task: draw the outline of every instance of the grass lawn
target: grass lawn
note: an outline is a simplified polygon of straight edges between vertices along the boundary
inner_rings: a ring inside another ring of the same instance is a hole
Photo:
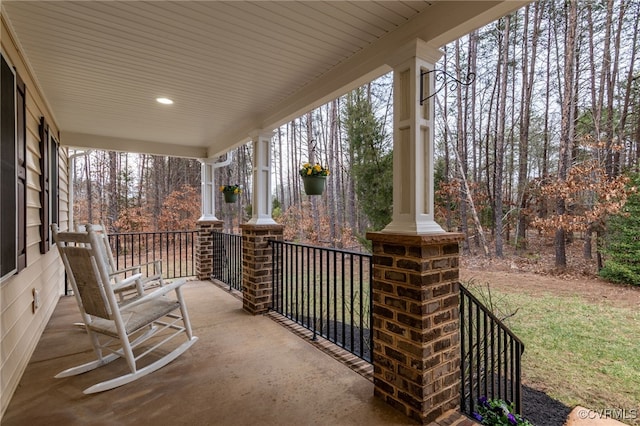
[[[613,408],[631,410],[640,408],[640,312],[631,308],[608,307],[606,302],[597,303],[585,301],[579,297],[557,296],[553,295],[533,296],[527,294],[492,290],[492,298],[500,306],[507,306],[510,311],[517,309],[517,313],[506,320],[507,324],[525,343],[525,352],[523,356],[523,383],[541,390],[570,407],[581,405],[595,410]],[[640,419],[626,421],[637,425]]]

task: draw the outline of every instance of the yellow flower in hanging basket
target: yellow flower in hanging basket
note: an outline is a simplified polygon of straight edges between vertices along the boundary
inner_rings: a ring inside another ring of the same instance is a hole
[[[232,185],[223,185],[219,187],[219,190],[224,193],[231,193],[238,194],[242,192],[242,188],[240,184],[236,184]]]
[[[313,166],[309,163],[305,163],[300,170],[300,175],[304,177],[307,176],[328,176],[330,172],[328,168],[323,167],[317,163]]]
[[[317,163],[313,166],[309,163],[305,163],[300,170],[300,174],[302,177],[305,191],[307,195],[320,195],[324,192],[326,178],[329,174],[329,169],[324,167]]]

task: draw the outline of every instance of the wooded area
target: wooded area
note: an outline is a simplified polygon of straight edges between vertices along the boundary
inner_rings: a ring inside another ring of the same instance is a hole
[[[640,74],[637,61],[640,3],[618,0],[582,1],[543,0],[529,5],[444,47],[444,56],[435,67],[449,72],[436,97],[436,205],[438,222],[446,229],[465,233],[464,253],[483,251],[488,256],[502,257],[506,243],[523,250],[532,231],[555,241],[557,267],[566,266],[566,243],[582,237],[586,256],[591,256],[594,238],[605,234],[607,216],[618,213],[633,190],[628,175],[639,172],[640,142]],[[285,239],[354,249],[362,246],[367,229],[381,229],[390,221],[392,197],[392,78],[389,74],[278,128],[273,140],[273,217],[285,226]],[[104,222],[113,232],[194,228],[200,213],[200,164],[195,160],[107,152],[95,152],[77,158],[74,173],[76,221]],[[232,165],[216,170],[216,185],[241,184],[244,189],[238,203],[226,204],[217,193],[216,214],[231,232],[250,217],[251,183],[251,146],[237,148]],[[320,163],[331,170],[323,196],[306,197],[298,171],[303,163]],[[473,73],[471,84],[453,84],[452,76],[465,83]]]

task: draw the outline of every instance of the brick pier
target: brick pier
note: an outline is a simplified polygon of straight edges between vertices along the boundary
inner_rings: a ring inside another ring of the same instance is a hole
[[[243,309],[254,315],[266,313],[271,305],[272,289],[272,249],[268,244],[268,239],[283,240],[283,225],[263,225],[241,224],[242,233],[243,297]]]
[[[202,220],[197,222],[196,226],[198,231],[197,236],[196,248],[197,252],[195,256],[196,258],[196,274],[199,280],[210,280],[213,272],[213,262],[214,252],[212,231],[222,231],[224,222],[219,220],[211,221]]]
[[[373,243],[373,355],[375,395],[413,419],[428,425],[450,410],[459,408],[460,392],[459,292],[459,243],[463,238],[463,234],[453,233],[409,235],[375,232],[366,235]]]

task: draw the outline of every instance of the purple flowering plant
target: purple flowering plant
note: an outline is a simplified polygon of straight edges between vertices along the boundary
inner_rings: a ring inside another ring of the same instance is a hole
[[[500,399],[488,399],[484,396],[479,398],[477,409],[473,413],[474,418],[483,425],[492,426],[533,426],[533,424],[515,412],[514,404]]]

